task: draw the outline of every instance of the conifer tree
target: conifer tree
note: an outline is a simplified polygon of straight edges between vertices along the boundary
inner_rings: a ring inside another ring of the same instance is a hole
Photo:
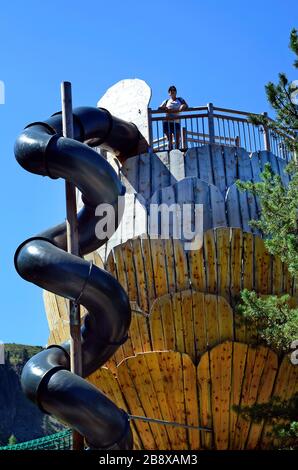
[[[283,185],[280,176],[274,174],[269,164],[265,164],[265,169],[261,176],[261,182],[255,183],[238,181],[237,185],[240,190],[247,190],[255,194],[259,199],[261,210],[260,219],[251,221],[251,225],[261,230],[266,238],[265,244],[269,252],[280,257],[282,261],[286,263],[292,275],[298,283],[298,79],[291,83],[284,73],[280,73],[278,83],[269,82],[265,87],[267,98],[276,113],[274,122],[264,115],[256,116],[251,116],[251,121],[255,124],[266,126],[273,132],[281,132],[286,135],[286,145],[293,154],[293,158],[286,169],[292,179],[286,189]],[[258,332],[258,341],[260,339],[279,354],[290,351],[292,341],[298,340],[298,308],[291,306],[289,296],[260,298],[254,293],[244,289],[241,294],[242,304],[239,308],[239,312],[246,322],[256,325]],[[298,395],[288,402],[279,403],[274,399],[269,403],[261,407],[256,406],[241,411],[255,420],[266,418],[273,423],[280,417],[282,408],[284,418],[288,419],[287,425],[274,426],[274,430],[286,445],[294,440],[296,449],[298,438]],[[293,68],[298,69],[298,30],[292,29],[290,36],[290,48],[296,56]]]

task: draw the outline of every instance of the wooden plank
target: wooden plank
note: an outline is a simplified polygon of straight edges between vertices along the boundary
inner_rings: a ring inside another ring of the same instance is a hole
[[[239,152],[239,149],[232,147],[223,146],[223,159],[225,168],[226,180],[226,187],[228,187],[235,183],[235,182],[237,178],[237,153],[235,152]]]
[[[220,448],[225,450],[229,448],[229,430],[230,408],[231,382],[232,376],[231,377],[232,362],[233,342],[226,342],[218,346],[222,352],[220,357],[221,363],[221,374],[222,374],[220,387],[221,393],[220,398],[221,420],[220,444]],[[212,356],[212,350],[211,353]]]
[[[132,353],[128,354],[128,352],[126,352],[126,356],[127,357],[131,356],[144,351],[142,334],[144,333],[148,335],[148,333],[147,329],[140,330],[139,326],[142,324],[140,320],[144,320],[144,318],[142,314],[141,313],[137,313],[137,311],[132,310],[132,319],[129,332],[129,338],[131,342],[132,348]],[[126,343],[123,345],[125,350],[126,351],[126,347],[125,349]],[[131,306],[132,308],[132,304],[131,302]]]
[[[172,297],[172,305],[174,321],[175,329],[176,343],[176,347],[179,352],[184,352],[185,350],[184,336],[183,327],[183,314],[182,310],[180,292],[178,293]]]
[[[182,243],[178,240],[173,240],[173,245],[175,260],[175,264],[176,286],[176,291],[185,289],[189,287],[189,276],[188,265],[185,251],[184,251]]]
[[[194,365],[190,359],[187,355],[183,354],[182,358],[183,383],[185,402],[186,424],[192,426],[199,426],[199,409],[198,396],[196,384],[196,370]],[[195,430],[189,429],[187,432],[188,447],[187,448],[192,450],[196,450],[200,449],[201,445],[200,440],[200,430]]]
[[[242,396],[240,406],[251,406],[255,404],[257,400],[257,395],[268,354],[269,349],[259,345],[255,350],[251,347],[248,348],[247,360],[242,390]],[[234,448],[239,449],[245,449],[251,426],[251,421],[245,419],[241,416],[238,416],[237,425],[236,427],[237,431],[235,434]],[[252,437],[254,432],[252,431]]]
[[[171,185],[169,166],[169,159],[168,152],[160,152],[157,154],[152,154],[151,159],[151,188],[152,194],[163,187]]]
[[[191,285],[196,289],[204,292],[207,288],[207,284],[205,270],[205,264],[203,247],[198,250],[190,250],[187,254],[189,265],[189,274]]]
[[[252,172],[252,180],[255,184],[256,183],[261,181],[260,173],[262,172],[262,168],[260,162],[259,152],[255,152],[251,154],[250,160]]]
[[[161,203],[162,195],[162,190],[158,190],[154,192],[151,198],[148,202],[147,209],[148,214],[147,227],[147,231],[150,236],[152,240],[158,238],[161,232],[161,216],[159,212],[159,207]]]
[[[268,354],[268,348],[257,346],[254,364],[252,372],[250,377],[245,373],[244,389],[246,393],[242,405],[247,406],[253,406],[257,401],[257,397],[261,379],[267,358]],[[248,441],[250,432],[252,432],[252,437],[256,429],[252,431],[252,424],[251,420],[244,420],[241,427],[240,444],[240,449],[245,449]],[[250,347],[248,351],[248,357],[249,355]]]
[[[214,346],[218,342],[220,337],[219,330],[218,319],[217,304],[217,300],[216,296],[212,295],[206,295],[205,298],[206,332],[207,342],[207,346],[209,349]]]
[[[211,148],[211,152],[213,168],[214,180],[214,185],[218,187],[218,188],[224,196],[225,195],[227,187],[225,176],[225,172],[224,163],[222,152],[222,146],[220,145],[213,145]]]
[[[250,385],[253,375],[254,366],[256,358],[256,354],[257,350],[249,347],[247,352],[245,369],[245,373],[243,378],[241,396],[240,406],[246,406],[251,402],[250,397]],[[244,447],[245,441],[249,430],[250,422],[249,422],[239,414],[236,421],[235,427],[234,438],[232,448],[236,450],[242,450]]]
[[[268,160],[271,166],[272,171],[276,174],[279,175],[280,175],[278,161],[277,163],[278,157],[273,154],[270,152],[268,152]]]
[[[163,244],[163,240],[159,239],[151,240],[151,252],[153,269],[155,286],[156,291],[156,295],[159,296],[166,294],[168,291],[168,287],[166,271],[166,263],[164,253]]]
[[[148,354],[156,354],[154,353],[144,353],[132,358],[127,359],[128,365],[133,382],[145,412],[145,416],[158,419],[162,419],[155,393],[154,386],[147,365],[145,357]],[[154,436],[159,450],[165,450],[170,446],[165,426],[157,424],[150,424]]]
[[[193,303],[192,307],[193,311],[194,321],[195,348],[196,352],[196,359],[195,363],[197,364],[201,355],[207,350],[207,342],[206,321],[206,317],[205,313],[206,309],[205,304],[205,299],[206,295],[204,293],[193,291],[192,299]]]
[[[256,236],[254,240],[255,242],[255,257],[254,261],[255,277],[255,288],[257,293],[266,294],[272,292],[271,281],[271,257],[268,252],[266,248],[263,240]]]
[[[123,396],[117,380],[113,374],[108,368],[102,367],[88,377],[88,381],[104,393],[109,398],[119,407],[127,412],[127,406]],[[142,444],[137,431],[133,422],[131,422],[130,425],[133,433],[134,445],[134,449],[142,449]]]
[[[149,307],[150,307],[151,303],[156,297],[155,281],[154,278],[153,265],[151,251],[151,239],[147,238],[141,238],[141,242],[144,264],[144,269],[146,280],[147,291]],[[152,239],[152,244],[154,241]]]
[[[185,407],[184,394],[183,373],[182,364],[182,359],[183,355],[177,353],[171,352],[169,356],[170,365],[169,369],[173,378],[172,386],[168,389],[172,396],[172,402],[174,406],[174,421],[178,423],[185,423],[186,421]],[[182,448],[186,449],[187,432],[185,428],[179,427],[177,429]]]
[[[127,192],[139,192],[139,158],[137,155],[136,157],[128,158],[123,164],[121,168],[121,172],[123,176],[122,181],[125,186],[126,186]],[[129,184],[126,183],[128,182]]]
[[[161,298],[160,306],[161,310],[161,321],[164,341],[165,345],[165,349],[173,350],[177,350],[176,338],[175,323],[175,319],[173,310],[172,297],[172,293]],[[159,298],[155,301],[158,302]]]
[[[249,220],[258,220],[260,215],[259,210],[260,204],[258,198],[253,194],[249,192],[246,192],[246,195],[249,213]],[[256,235],[261,236],[261,231],[257,229],[250,226],[249,225],[249,230],[246,230],[255,234]]]
[[[105,263],[105,269],[115,278],[117,278],[117,273],[116,264],[113,251],[111,251]]]
[[[128,409],[130,413],[135,415],[142,416],[146,416],[146,412],[139,396],[138,390],[135,386],[134,381],[134,373],[131,371],[129,366],[131,359],[127,359],[126,361],[122,362],[117,369],[117,373],[120,386],[123,394],[124,394],[126,402],[128,405]],[[158,445],[155,439],[155,432],[154,427],[152,430],[151,424],[139,420],[135,420],[135,425],[144,448],[149,450],[154,450],[158,449]]]
[[[115,247],[113,251],[114,253],[114,259],[117,272],[117,279],[118,281],[122,286],[127,293],[128,291],[128,283],[126,275],[126,267],[124,259],[123,251],[124,245],[120,245],[116,247]]]
[[[252,229],[249,224],[249,223],[251,219],[250,210],[248,200],[248,195],[247,191],[243,192],[237,189],[237,191],[239,195],[239,201],[241,217],[241,227],[243,231],[250,232],[252,231]]]
[[[212,387],[211,388],[212,411],[213,419],[213,427],[215,446],[217,450],[224,450],[228,448],[229,438],[229,421],[231,376],[232,354],[232,343],[223,343],[213,348],[210,353],[210,371]]]
[[[187,150],[184,157],[185,161],[185,177],[194,177],[199,178],[198,161],[198,149],[197,147],[195,148],[191,148],[187,149]]]
[[[127,193],[125,196],[125,207],[123,217],[121,223],[122,224],[121,239],[120,243],[123,243],[132,238],[133,238],[134,234],[135,222],[135,194],[131,194]]]
[[[246,288],[246,289],[253,290],[255,284],[254,279],[254,237],[252,234],[243,232],[243,237],[243,289]]]
[[[139,185],[138,192],[143,196],[145,200],[149,199],[152,193],[151,192],[151,159],[150,154],[146,153],[139,156]]]
[[[162,216],[160,219],[161,226],[159,226],[158,231],[159,234],[166,238],[171,237],[177,236],[176,234],[176,230],[181,228],[181,224],[178,224],[174,229],[174,224],[173,217],[175,217],[175,225],[177,217],[170,215],[166,221]],[[159,204],[166,204],[170,208],[174,204],[176,204],[176,185],[172,185],[174,186],[169,186],[162,189],[159,193]]]
[[[143,352],[152,351],[152,346],[149,331],[149,322],[147,317],[141,314],[137,314],[137,318],[139,331],[139,335],[142,346],[142,350]]]
[[[205,231],[213,228],[213,218],[211,198],[211,191],[209,185],[204,181],[196,178],[192,178],[193,190],[193,204],[203,204],[203,227],[197,227],[200,229]],[[192,224],[192,230],[195,231],[195,221],[193,216]],[[193,214],[194,216],[194,206],[193,208]]]
[[[240,208],[239,193],[237,189],[236,185],[233,185],[228,188],[226,196],[226,202],[227,218],[228,226],[231,227],[242,227],[241,210]]]
[[[216,250],[215,245],[214,234],[212,230],[208,230],[204,235],[204,243],[203,247],[204,251],[204,255],[206,266],[206,288],[207,292],[212,293],[217,293],[217,280],[216,257]]]
[[[211,152],[211,146],[209,145],[205,145],[203,146],[198,148],[197,153],[197,154],[199,173],[198,177],[202,180],[207,182],[211,184],[215,184],[216,185],[214,178],[212,159]]]
[[[230,405],[230,422],[229,426],[230,440],[230,448],[234,449],[234,443],[236,439],[236,426],[238,419],[238,415],[233,406],[239,406],[241,401],[241,397],[242,387],[245,369],[248,346],[245,344],[234,342],[233,345],[233,351],[232,374],[232,383]]]
[[[169,347],[164,336],[163,321],[164,317],[166,314],[165,310],[168,305],[171,312],[171,302],[168,296],[163,296],[155,300],[151,308],[149,321],[151,338],[152,338],[152,347],[154,351],[160,351],[168,349],[174,349],[175,341],[175,335],[174,324],[171,320],[169,325],[171,329],[172,326],[172,336],[171,334],[172,342],[172,347]]]
[[[170,239],[164,240],[163,241],[164,250],[166,263],[166,270],[168,287],[168,291],[171,292],[175,292],[176,290],[176,269],[174,252],[173,241],[170,237]]]
[[[167,396],[165,392],[165,387],[168,385],[164,381],[163,372],[160,367],[158,354],[146,354],[144,356],[154,384],[154,387],[159,408],[161,417],[161,419],[169,421],[173,421],[173,417],[171,411],[171,409],[168,404]],[[169,447],[165,450],[175,449],[179,449],[179,437],[176,428],[169,426],[165,426],[165,430],[167,434],[169,442]]]
[[[127,242],[122,245],[122,252],[126,270],[127,287],[127,291],[130,301],[134,301],[138,302],[138,291],[137,287],[138,281],[138,272],[136,272],[135,267],[133,256],[133,248],[129,239]]]
[[[274,256],[272,260],[272,294],[277,294],[275,295],[282,294],[283,292],[283,264],[280,258],[276,256]]]
[[[225,298],[219,296],[216,298],[217,302],[217,307],[218,325],[219,337],[217,342],[223,342],[228,340],[230,341],[234,340],[234,326],[233,311],[231,307]]]
[[[230,250],[231,256],[230,260],[231,264],[231,287],[230,285],[231,292],[232,297],[239,295],[241,289],[242,271],[242,260],[243,234],[242,230],[236,228],[232,229],[231,238],[231,246]]]
[[[259,157],[261,169],[263,172],[266,163],[270,163],[269,156],[270,152],[265,151],[267,150],[261,150],[263,151],[259,151]]]
[[[181,234],[180,238],[184,241],[191,241],[194,228],[194,192],[193,188],[194,178],[187,178],[178,182],[175,186],[177,201],[179,205],[181,210],[180,219],[180,230]],[[187,204],[190,209],[189,212],[186,212],[185,205]]]
[[[197,375],[199,396],[200,422],[202,427],[206,427],[213,428],[213,418],[211,402],[211,381],[210,372],[209,353],[207,352],[202,356],[197,369]],[[212,440],[213,434],[201,431],[201,437],[202,447],[205,449],[211,449],[213,444]]]
[[[131,240],[131,244],[136,275],[137,281],[137,285],[136,285],[138,293],[138,303],[140,307],[144,312],[149,313],[148,290],[148,288],[146,280],[145,267],[142,250],[142,246],[141,239],[138,237]]]
[[[171,150],[169,153],[170,168],[171,178],[170,183],[171,185],[185,178],[184,157],[183,153],[179,150]]]
[[[278,368],[278,358],[276,354],[268,349],[268,355],[267,355],[265,363],[258,390],[258,393],[256,403],[261,404],[268,403],[270,400],[275,379]],[[264,419],[259,423],[252,423],[249,434],[248,439],[246,443],[246,449],[253,449],[257,448],[261,435],[264,424]]]
[[[213,185],[209,185],[210,199],[211,204],[212,224],[212,228],[222,227],[226,227],[227,225],[226,215],[225,204],[223,197],[218,188]],[[204,231],[208,228],[205,229],[205,222],[204,224]]]
[[[132,238],[138,236],[140,236],[147,233],[147,221],[148,217],[146,203],[145,199],[139,194],[135,194],[134,197],[134,210],[133,219],[131,219],[130,222],[133,220],[133,236],[129,237]]]
[[[183,325],[184,345],[185,348],[183,352],[187,353],[194,363],[196,359],[195,343],[194,326],[194,322],[192,306],[192,290],[186,290],[181,292],[181,301],[182,321]]]
[[[282,182],[284,186],[288,186],[288,185],[290,181],[289,174],[285,172],[285,169],[287,165],[287,163],[286,161],[281,159],[282,158],[276,158],[278,166],[279,174],[281,178]]]
[[[230,235],[230,229],[226,228],[219,228],[215,231],[216,243],[216,260],[217,264],[218,284],[218,292],[224,297],[229,300],[230,298]]]
[[[248,153],[245,149],[241,148],[237,148],[236,150],[237,154],[238,172],[238,176],[240,180],[245,181],[251,181],[253,178],[253,173],[251,164],[251,160]]]
[[[296,384],[293,384],[291,379],[292,371],[296,370],[298,366],[294,366],[290,361],[288,356],[284,356],[278,371],[277,372],[277,376],[275,382],[273,391],[272,396],[278,397],[282,400],[287,400],[291,395],[297,386],[298,382],[297,378]],[[263,429],[261,440],[261,448],[269,448],[273,444],[279,444],[275,441],[274,436],[270,435],[272,432],[272,424],[266,423]],[[281,420],[278,421],[281,422]]]

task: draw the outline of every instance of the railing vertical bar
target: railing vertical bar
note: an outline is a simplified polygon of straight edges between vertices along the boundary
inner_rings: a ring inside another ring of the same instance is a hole
[[[156,151],[159,151],[160,150],[159,131],[159,122],[161,121],[157,121],[155,122],[156,126],[157,142],[157,146]]]
[[[211,144],[215,143],[215,135],[214,124],[213,107],[213,103],[208,103],[207,107],[208,109],[208,128],[209,140]]]
[[[152,116],[152,110],[149,106],[148,109],[148,115],[147,113],[148,121],[148,126],[149,144],[150,148],[154,149],[153,148],[153,133]]]
[[[236,141],[236,137],[235,124],[234,120],[232,120],[233,130],[233,136]],[[238,136],[239,138],[240,140],[240,135]]]
[[[205,118],[204,117],[200,118],[202,119],[202,124],[203,134],[203,138],[204,144],[206,143],[205,130],[205,126],[204,122]]]
[[[259,150],[262,150],[262,146],[261,139],[260,135],[262,131],[262,127],[260,126],[258,126],[258,136],[259,146]]]
[[[231,146],[232,143],[230,128],[230,121],[228,118],[227,123],[228,132],[229,138],[229,142]]]
[[[245,130],[243,121],[242,120],[242,124],[244,139],[245,149],[247,149],[247,145],[246,140]]]
[[[249,144],[250,148],[249,149],[250,153],[252,150],[251,138],[250,131],[249,123],[247,121],[246,125],[247,123],[247,129]]]
[[[226,146],[227,142],[225,128],[225,121],[223,117],[222,120],[223,129],[224,137],[224,143]]]
[[[254,147],[253,151],[255,152],[257,148],[256,142],[256,138],[255,131],[256,131],[255,126],[251,124],[251,126],[253,134],[254,143]]]

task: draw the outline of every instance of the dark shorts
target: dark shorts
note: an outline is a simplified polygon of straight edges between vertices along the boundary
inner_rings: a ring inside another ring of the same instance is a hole
[[[178,132],[180,132],[180,127],[181,129],[180,123],[167,121],[164,121],[163,124],[163,131],[165,135],[174,134],[174,135]]]

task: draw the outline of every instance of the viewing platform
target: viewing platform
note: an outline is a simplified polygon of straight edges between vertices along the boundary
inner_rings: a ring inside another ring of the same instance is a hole
[[[149,140],[150,145],[154,152],[169,150],[169,144],[163,131],[165,123],[180,122],[181,135],[178,148],[182,151],[192,148],[207,144],[215,144],[245,148],[249,153],[263,150],[271,152],[275,155],[284,160],[289,161],[292,157],[292,152],[287,148],[285,140],[288,136],[280,131],[274,131],[262,125],[254,125],[250,120],[250,116],[255,116],[258,114],[249,112],[223,108],[215,106],[209,102],[206,106],[190,107],[173,118],[169,118],[166,114],[159,109],[154,109],[148,108],[148,118]],[[174,131],[173,148],[177,148],[175,144],[175,133]],[[264,112],[264,116],[268,115]]]

